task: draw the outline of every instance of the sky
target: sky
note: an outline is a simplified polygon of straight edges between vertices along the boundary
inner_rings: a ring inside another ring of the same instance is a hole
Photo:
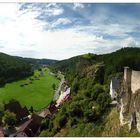
[[[6,53],[11,55],[18,56],[34,58],[44,58],[61,60],[86,53],[93,53],[100,54],[109,53],[117,50],[124,47],[140,47],[140,39],[139,41],[140,33],[140,4],[114,4],[116,3],[111,4],[105,3],[106,4],[84,3],[85,4],[79,3],[0,3],[0,52]]]

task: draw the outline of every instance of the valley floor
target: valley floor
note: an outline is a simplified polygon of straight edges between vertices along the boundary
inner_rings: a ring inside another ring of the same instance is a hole
[[[40,110],[45,107],[52,101],[54,94],[54,90],[52,86],[54,83],[57,88],[59,81],[55,75],[50,73],[49,69],[45,69],[45,68],[40,71],[36,70],[34,73],[34,75],[26,79],[6,84],[4,87],[0,88],[0,103],[7,102],[12,99],[14,99],[18,100],[21,104],[21,105],[25,106],[26,105],[29,109],[32,105],[34,109],[35,110]]]

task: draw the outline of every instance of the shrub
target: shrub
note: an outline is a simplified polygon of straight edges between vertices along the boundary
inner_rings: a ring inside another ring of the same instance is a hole
[[[104,92],[103,86],[99,84],[96,84],[93,88],[92,90],[91,97],[93,100],[96,100],[98,96],[100,93]]]
[[[45,130],[41,132],[39,136],[42,137],[52,137],[54,135],[53,132],[49,131],[50,130]]]
[[[56,86],[53,82],[52,86],[53,90],[55,90]]]
[[[77,125],[78,122],[76,118],[71,118],[70,121],[70,127],[75,126],[73,125]]]
[[[62,128],[64,127],[67,122],[67,120],[66,116],[61,116],[60,120],[59,121],[59,127]]]
[[[75,78],[72,84],[72,91],[76,93],[77,93],[77,92],[79,88],[79,83],[77,79]]]
[[[41,131],[45,129],[49,129],[49,125],[50,121],[48,117],[47,119],[43,120],[41,124],[41,128],[40,129]]]
[[[5,113],[2,119],[2,122],[5,124],[3,125],[14,126],[16,123],[16,116],[13,112],[5,111]]]
[[[79,117],[83,116],[83,112],[80,106],[78,105],[76,105],[70,112],[70,114],[72,117],[77,116],[75,117]]]
[[[97,99],[97,102],[101,107],[102,112],[104,110],[105,110],[106,107],[108,107],[111,101],[110,96],[104,92],[100,94],[99,95]]]

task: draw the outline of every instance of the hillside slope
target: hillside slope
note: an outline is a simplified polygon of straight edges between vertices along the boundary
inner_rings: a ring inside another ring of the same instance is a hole
[[[140,70],[140,48],[124,48],[112,53],[103,55],[87,54],[75,57],[65,60],[58,62],[51,68],[55,71],[61,70],[60,71],[64,72],[66,79],[71,87],[71,95],[73,99],[63,105],[56,117],[51,120],[48,127],[39,135],[42,136],[52,136],[56,135],[57,136],[130,136],[132,135],[137,136],[136,132],[129,134],[126,128],[122,129],[119,125],[119,116],[116,111],[110,112],[110,103],[111,101],[109,93],[109,87],[110,81],[113,76],[117,76],[122,77],[123,75],[123,70],[124,66],[128,66],[136,70]],[[113,121],[112,117],[115,117],[114,122],[116,121],[116,125]],[[112,132],[114,128],[115,132]],[[61,131],[63,134],[61,135]]]
[[[121,49],[116,51],[108,54],[98,55],[89,53],[89,54],[82,55],[70,58],[70,59],[60,61],[55,64],[54,65],[53,70],[59,70],[63,71],[66,75],[66,77],[70,75],[71,75],[74,77],[79,73],[80,73],[89,66],[90,66],[97,63],[102,63],[103,69],[103,79],[102,79],[104,83],[110,81],[110,77],[108,76],[112,76],[117,73],[122,73],[123,71],[124,66],[128,66],[133,69],[136,70],[140,70],[140,48],[123,48]],[[80,62],[80,66],[79,68],[79,64]],[[70,80],[69,77],[68,79]]]
[[[32,68],[30,64],[23,60],[17,58],[13,56],[8,55],[3,53],[0,53],[0,86],[3,85],[8,82],[19,79],[23,78],[32,74],[33,72],[32,73]]]
[[[57,62],[59,62],[57,60],[47,59],[41,59],[27,58],[20,58],[31,64],[35,66],[35,67],[39,67],[41,65],[52,65],[56,63]]]

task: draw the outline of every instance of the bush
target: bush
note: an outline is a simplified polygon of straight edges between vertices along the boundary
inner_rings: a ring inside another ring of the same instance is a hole
[[[74,127],[72,126],[77,125],[78,122],[76,118],[71,118],[70,121],[70,127]]]
[[[76,93],[78,92],[79,87],[79,83],[77,79],[78,78],[75,78],[72,84],[72,91]]]
[[[0,126],[2,123],[2,118],[4,115],[4,105],[2,104],[0,104]]]
[[[67,103],[70,103],[66,105],[68,106],[66,107],[67,109],[65,113],[66,115],[67,113],[67,116],[71,117],[75,117],[73,116],[78,117],[82,117],[83,115],[83,110],[82,105],[79,104],[83,101],[83,98],[79,96],[75,96],[77,97],[73,98],[73,100]]]
[[[41,132],[39,136],[42,137],[52,137],[54,135],[53,132],[49,131],[50,130],[45,130]]]
[[[67,120],[66,116],[62,116],[59,121],[59,127],[62,128],[64,127],[67,122]]]
[[[55,90],[56,86],[53,82],[52,86],[53,90]]]
[[[101,111],[105,110],[106,108],[107,107],[108,107],[111,101],[111,99],[109,95],[106,93],[104,92],[100,94],[99,95],[97,99],[97,103],[101,106]]]
[[[78,117],[82,117],[83,116],[83,112],[80,106],[78,105],[76,105],[70,112],[70,116],[74,117],[74,116]]]
[[[104,92],[103,86],[99,84],[96,84],[93,88],[92,90],[91,97],[93,100],[96,100],[98,96],[100,93]]]
[[[2,119],[2,122],[5,124],[3,125],[14,126],[16,123],[16,116],[13,112],[5,111],[5,113]]]
[[[48,117],[47,119],[43,120],[41,124],[41,128],[40,129],[41,131],[45,129],[49,129],[49,125],[50,121]]]

